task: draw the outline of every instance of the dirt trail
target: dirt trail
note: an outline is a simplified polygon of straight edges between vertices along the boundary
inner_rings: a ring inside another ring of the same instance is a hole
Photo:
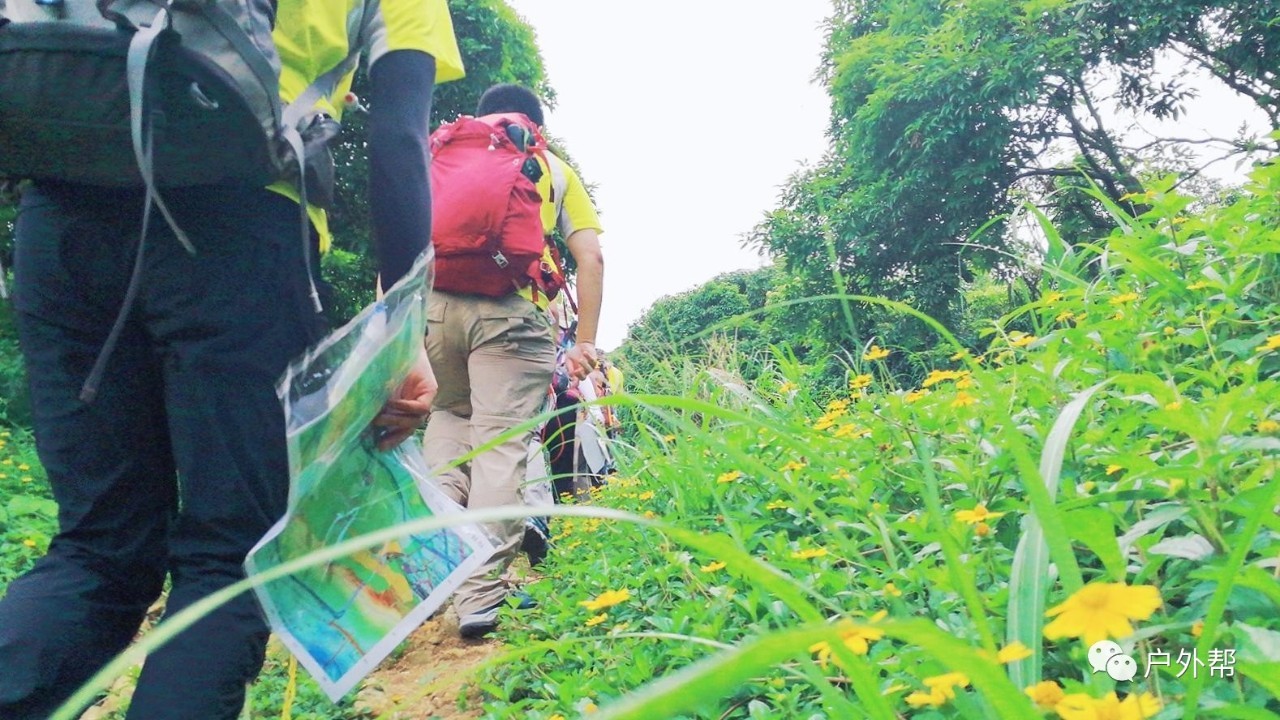
[[[357,696],[356,707],[375,717],[391,720],[423,720],[433,718],[444,720],[474,719],[482,716],[474,693],[470,693],[464,707],[459,707],[459,692],[465,682],[473,677],[470,671],[504,650],[498,640],[464,640],[459,637],[457,616],[451,608],[425,623],[411,635],[397,658],[388,660],[364,682]]]

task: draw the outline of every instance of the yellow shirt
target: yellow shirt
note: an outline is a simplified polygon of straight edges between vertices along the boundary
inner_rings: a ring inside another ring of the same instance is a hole
[[[464,77],[464,68],[445,0],[279,0],[276,26],[272,36],[281,60],[280,92],[286,102],[295,98],[317,78],[343,61],[352,48],[358,48],[366,65],[371,66],[386,53],[401,50],[419,50],[435,58],[437,84]],[[354,71],[341,80],[332,96],[318,102],[316,107],[339,119],[344,108],[341,98],[349,91]],[[312,223],[319,233],[322,252],[328,249],[331,239],[324,211],[311,205],[308,210]],[[297,200],[297,191],[286,183],[276,183],[270,189]]]
[[[542,198],[541,218],[545,233],[550,234],[558,229],[565,240],[576,231],[584,229],[593,229],[598,232],[603,232],[597,212],[582,182],[572,167],[552,153],[546,152],[548,160],[556,165],[554,173],[539,157],[539,163],[543,169],[542,176],[537,184],[537,188]],[[532,287],[525,287],[517,293],[543,308],[548,304],[546,298],[540,294],[534,299]],[[544,261],[555,266],[549,249],[544,251]]]

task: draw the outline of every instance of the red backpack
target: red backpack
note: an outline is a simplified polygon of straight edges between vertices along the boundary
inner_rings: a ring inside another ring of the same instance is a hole
[[[535,124],[522,114],[493,114],[479,118],[464,116],[439,128],[431,135],[432,240],[435,251],[435,289],[447,292],[501,297],[529,284],[553,298],[565,282],[559,268],[544,262],[543,252],[549,245],[541,219],[542,199],[535,185],[543,171],[536,158],[541,158],[548,168],[554,160],[545,153],[545,143]]]

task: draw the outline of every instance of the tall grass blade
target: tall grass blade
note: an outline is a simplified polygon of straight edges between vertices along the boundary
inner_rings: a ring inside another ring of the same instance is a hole
[[[1039,473],[1042,483],[1027,482],[1027,492],[1034,498],[1038,493],[1052,514],[1051,531],[1047,534],[1042,520],[1043,514],[1036,507],[1024,518],[1024,530],[1014,555],[1010,581],[1007,636],[1008,643],[1020,642],[1035,652],[1031,657],[1011,664],[1010,675],[1019,688],[1039,683],[1042,674],[1044,613],[1049,584],[1050,543],[1065,547],[1067,555],[1071,552],[1069,539],[1054,505],[1067,444],[1073,427],[1091,397],[1111,380],[1105,380],[1080,393],[1064,408],[1051,429],[1042,452]]]

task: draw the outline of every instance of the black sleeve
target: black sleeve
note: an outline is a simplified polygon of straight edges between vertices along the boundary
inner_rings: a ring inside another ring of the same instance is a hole
[[[431,202],[428,171],[428,147],[429,121],[435,74],[435,58],[421,51],[403,50],[390,52],[378,59],[371,69],[370,113],[368,138],[369,178],[368,186],[373,235],[382,287],[389,288],[405,274],[430,241],[431,219]]]

